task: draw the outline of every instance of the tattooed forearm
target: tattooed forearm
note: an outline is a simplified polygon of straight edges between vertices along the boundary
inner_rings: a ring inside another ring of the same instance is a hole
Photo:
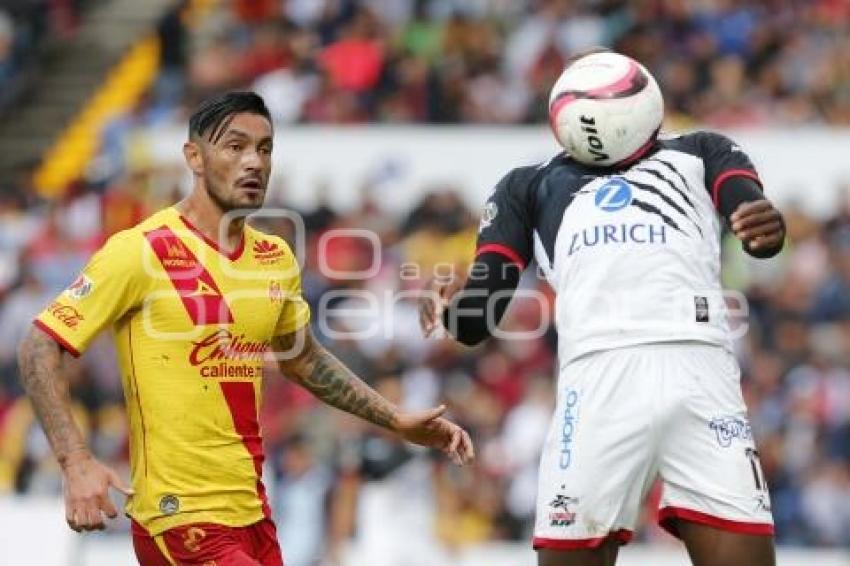
[[[86,444],[72,417],[68,383],[62,372],[62,352],[58,344],[39,329],[33,327],[19,348],[19,364],[21,381],[31,401],[40,422],[59,462],[64,465],[69,454],[86,449]]]
[[[290,351],[300,339],[302,345],[296,356],[279,362],[280,368],[285,376],[304,387],[325,403],[360,417],[382,427],[392,430],[396,428],[397,408],[360,379],[328,351],[316,342],[308,330],[306,333],[296,337],[296,333],[276,338],[274,345],[277,352]]]

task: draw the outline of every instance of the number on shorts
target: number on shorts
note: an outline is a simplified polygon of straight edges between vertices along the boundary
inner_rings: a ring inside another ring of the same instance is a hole
[[[756,449],[747,447],[745,451],[746,456],[749,460],[754,479],[755,484],[757,491],[767,491],[767,484],[761,466],[758,452]]]

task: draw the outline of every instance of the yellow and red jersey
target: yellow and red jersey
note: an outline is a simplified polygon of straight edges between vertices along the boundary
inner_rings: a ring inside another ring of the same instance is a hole
[[[135,494],[127,503],[127,513],[154,535],[181,525],[203,522],[244,527],[270,515],[260,475],[264,457],[258,418],[263,364],[273,337],[296,330],[309,322],[310,311],[301,294],[299,269],[295,257],[284,241],[246,226],[241,245],[230,255],[223,253],[173,208],[166,208],[129,230],[115,234],[95,253],[81,275],[37,317],[35,323],[77,356],[101,330],[112,326],[121,370],[131,433],[131,476]]]

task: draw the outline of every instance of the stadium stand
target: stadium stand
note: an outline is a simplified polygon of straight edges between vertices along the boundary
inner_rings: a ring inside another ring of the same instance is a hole
[[[37,183],[29,166],[8,174],[0,196],[0,493],[55,494],[61,489],[59,472],[17,381],[14,347],[35,311],[69,282],[103,239],[180,197],[180,171],[154,168],[134,148],[134,135],[152,128],[184,123],[191,104],[209,93],[229,88],[253,88],[265,96],[278,124],[425,123],[533,124],[546,122],[547,91],[568,56],[589,46],[606,45],[643,60],[661,80],[672,126],[849,126],[850,116],[850,4],[843,0],[687,1],[438,0],[237,0],[196,5],[177,3],[156,24],[158,63],[149,85],[122,102],[125,112],[103,112],[89,158],[61,185]],[[474,351],[419,339],[414,304],[401,304],[392,314],[393,339],[339,340],[323,337],[348,365],[411,407],[421,407],[445,397],[454,416],[474,433],[480,455],[477,467],[457,471],[381,437],[357,423],[316,404],[308,394],[280,379],[268,379],[264,419],[269,463],[287,553],[309,556],[343,543],[354,531],[356,494],[373,497],[377,509],[393,514],[393,504],[375,495],[380,489],[403,495],[410,477],[428,478],[434,497],[410,502],[412,513],[436,520],[439,539],[448,549],[490,540],[529,539],[538,451],[552,409],[554,333],[523,343],[495,340]],[[744,388],[772,496],[779,543],[788,545],[850,547],[850,186],[845,186],[846,201],[826,218],[812,217],[801,208],[786,209],[790,245],[768,268],[754,266],[730,239],[725,246],[726,286],[743,292],[751,305],[751,330],[740,344]],[[467,263],[477,227],[475,216],[450,187],[427,196],[406,218],[388,218],[367,198],[356,211],[339,211],[328,206],[302,211],[307,229],[307,263],[303,276],[305,293],[314,308],[324,293],[352,285],[323,275],[317,267],[317,241],[331,227],[371,226],[389,252],[379,277],[359,284],[365,289],[383,289],[405,261],[432,264],[431,249]],[[104,338],[74,365],[73,395],[98,456],[119,469],[127,468],[126,425],[121,416],[122,395],[110,343]],[[32,22],[0,8],[0,81],[19,79],[33,63],[18,56],[39,46],[45,34],[28,36]],[[336,239],[326,260],[344,270],[368,264],[368,252],[355,240]],[[514,329],[531,328],[542,314],[519,299],[505,324]],[[666,537],[654,524],[654,495],[637,539],[654,542]],[[359,533],[382,527],[360,517]],[[88,93],[107,81],[105,67]],[[266,227],[291,236],[285,224]],[[0,155],[13,143],[0,137]],[[52,190],[62,198],[43,199]]]

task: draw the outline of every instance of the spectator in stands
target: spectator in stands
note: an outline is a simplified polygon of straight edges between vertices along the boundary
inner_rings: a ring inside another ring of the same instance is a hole
[[[14,44],[15,36],[13,23],[9,15],[0,9],[0,84],[9,80],[15,71],[14,58],[13,60],[14,50]]]

